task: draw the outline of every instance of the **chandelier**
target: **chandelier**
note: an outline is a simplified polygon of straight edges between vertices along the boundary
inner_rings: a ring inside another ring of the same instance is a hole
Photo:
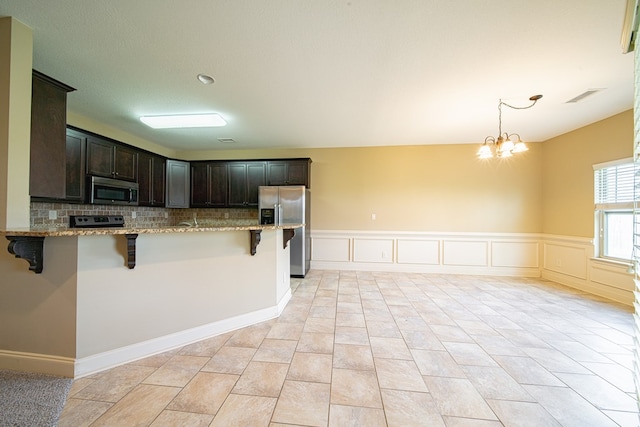
[[[477,153],[478,157],[482,159],[491,158],[495,156],[503,158],[510,157],[515,153],[523,152],[529,150],[521,139],[519,134],[515,133],[510,134],[506,132],[502,133],[502,106],[504,105],[513,109],[527,109],[533,107],[538,100],[542,98],[542,95],[535,95],[528,98],[533,104],[523,107],[518,107],[507,104],[500,99],[498,104],[499,116],[499,130],[497,138],[493,136],[487,136],[483,144]]]

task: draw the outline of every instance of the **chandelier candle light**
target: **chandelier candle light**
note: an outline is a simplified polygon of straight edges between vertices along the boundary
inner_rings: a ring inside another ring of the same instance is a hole
[[[534,103],[524,107],[518,107],[507,104],[500,99],[498,104],[499,116],[499,128],[498,137],[487,136],[483,144],[477,153],[478,157],[482,159],[491,158],[495,156],[503,158],[510,157],[515,153],[523,152],[529,150],[521,139],[519,134],[515,133],[510,134],[502,132],[502,104],[513,109],[527,109],[533,107],[538,100],[542,98],[542,95],[534,95],[528,99]],[[514,137],[517,137],[517,141],[514,143]]]

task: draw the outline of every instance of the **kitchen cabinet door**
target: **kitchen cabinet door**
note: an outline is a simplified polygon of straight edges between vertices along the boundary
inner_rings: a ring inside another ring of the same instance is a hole
[[[76,90],[34,70],[32,77],[31,130],[30,151],[30,168],[29,193],[31,197],[40,198],[64,199],[66,195],[65,169],[66,157],[66,107],[67,93]]]
[[[266,185],[266,166],[265,162],[257,162],[253,163],[247,163],[247,172],[246,203],[244,206],[258,208],[258,187],[261,186]]]
[[[281,160],[267,161],[267,185],[277,186],[284,185],[304,185],[309,188],[309,165],[311,161],[310,159],[285,159]]]
[[[165,205],[165,159],[145,152],[138,153],[138,165],[139,205],[144,206],[154,206],[161,207]]]
[[[283,161],[269,161],[267,167],[267,185],[272,186],[277,186],[286,185],[287,181],[287,163]]]
[[[131,148],[117,145],[110,141],[92,136],[87,139],[87,174],[131,181],[137,181],[137,151]]]
[[[87,140],[87,174],[90,175],[113,178],[113,161],[112,156],[113,144],[107,141],[97,138],[93,136],[89,136]]]
[[[153,156],[152,161],[152,180],[153,186],[151,194],[153,206],[158,206],[160,207],[165,206],[165,196],[166,174],[165,172],[166,168],[166,161],[163,157]]]
[[[227,207],[227,167],[226,162],[195,162],[191,164],[191,207],[218,208],[222,208]]]
[[[229,207],[245,207],[247,195],[246,194],[246,164],[242,163],[234,163],[236,162],[228,164],[228,203]]]
[[[266,184],[266,162],[229,162],[228,167],[228,207],[258,208],[258,186]]]
[[[132,149],[114,144],[113,151],[113,166],[114,178],[131,181],[137,181],[137,166],[138,162],[137,160],[138,152]]]
[[[85,199],[85,184],[86,180],[85,169],[85,153],[87,136],[81,132],[76,131],[72,129],[67,129],[66,134],[66,152],[65,183],[66,191],[65,200],[76,202],[83,202]]]
[[[226,162],[216,162],[208,164],[209,174],[209,206],[221,208],[227,207],[228,203],[227,198],[228,181],[227,170],[227,166]]]
[[[286,185],[303,185],[310,189],[309,168],[310,164],[310,160],[295,160],[287,162],[287,181]]]
[[[167,208],[188,208],[190,200],[190,166],[189,162],[169,159],[171,160],[166,160],[166,202],[165,204]]]
[[[208,163],[199,163],[193,162],[191,165],[191,179],[190,206],[193,207],[202,207],[200,208],[208,207],[209,200],[208,177]]]

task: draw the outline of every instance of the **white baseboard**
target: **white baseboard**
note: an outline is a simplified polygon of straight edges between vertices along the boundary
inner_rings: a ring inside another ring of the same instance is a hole
[[[33,372],[72,378],[74,377],[74,364],[75,360],[73,358],[41,354],[0,350],[0,369],[29,372]]]
[[[226,319],[198,327],[160,337],[76,360],[75,367],[75,378],[79,378],[124,364],[200,341],[208,338],[262,322],[278,317],[291,297],[291,292],[289,291],[275,306]]]
[[[79,378],[150,356],[245,327],[276,318],[280,315],[292,297],[290,288],[275,306],[171,334],[98,354],[78,359],[50,355],[0,350],[0,369],[30,372],[35,372],[72,378]]]
[[[292,297],[292,293],[290,287],[285,294],[279,302],[278,301],[277,308],[277,316],[279,316],[282,312]]]
[[[604,284],[598,283],[588,280],[584,280],[550,270],[546,270],[542,269],[542,278],[591,294],[605,298],[625,305],[632,306],[633,304],[633,292],[623,290]]]

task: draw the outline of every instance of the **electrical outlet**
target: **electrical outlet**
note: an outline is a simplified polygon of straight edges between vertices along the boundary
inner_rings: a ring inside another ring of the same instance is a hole
[[[388,254],[387,251],[382,251],[382,259],[386,259],[388,258]]]
[[[49,219],[52,220],[56,220],[58,216],[57,215],[57,211],[55,210],[49,210],[48,215],[49,213]]]
[[[168,212],[164,212],[164,218],[168,218]]]
[[[136,219],[137,217],[137,213],[136,211],[132,211],[131,214],[132,219]]]
[[[562,261],[561,259],[557,259],[555,260],[555,264],[557,267],[561,267],[562,265]]]
[[[376,215],[377,214],[373,213],[371,215],[371,220],[376,220]]]
[[[229,218],[229,213],[227,212],[224,213],[224,218],[227,219]]]

